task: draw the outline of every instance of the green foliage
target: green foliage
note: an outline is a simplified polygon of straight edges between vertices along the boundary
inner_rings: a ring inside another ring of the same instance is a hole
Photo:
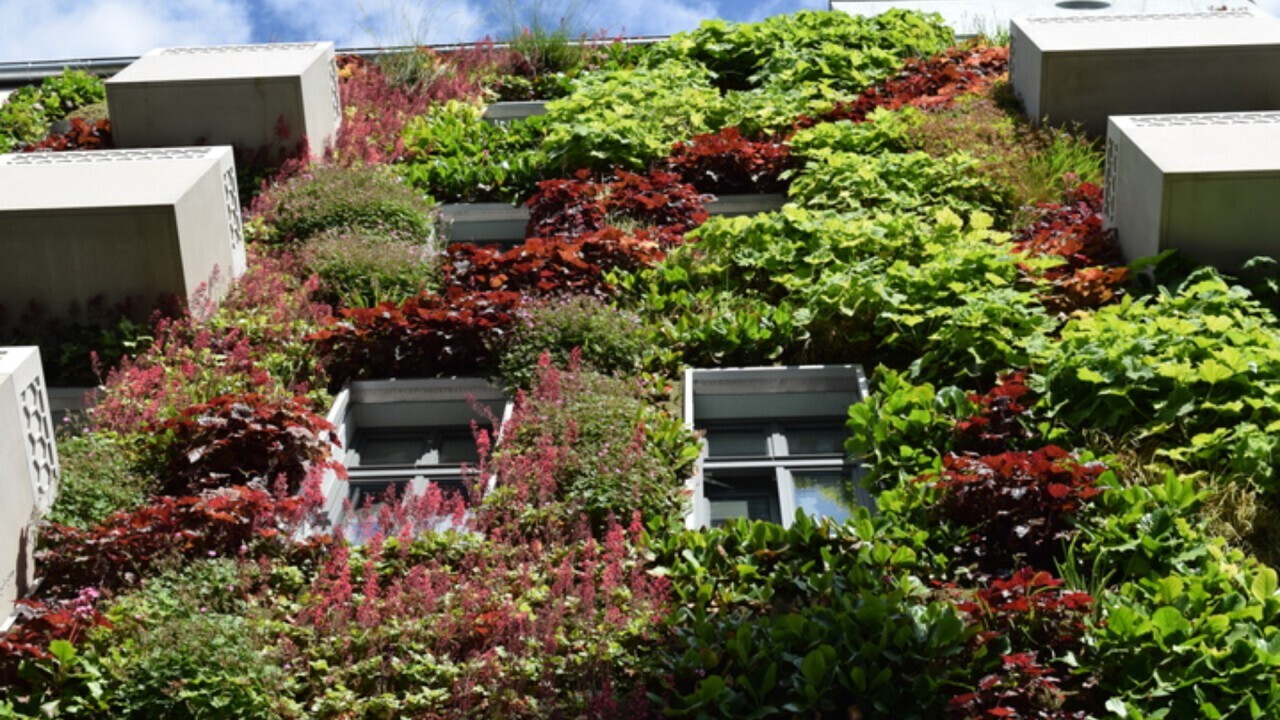
[[[631,374],[638,370],[647,347],[641,328],[641,319],[633,313],[620,310],[590,296],[571,296],[528,304],[518,310],[515,325],[496,341],[501,345],[492,350],[499,359],[498,374],[508,388],[530,388],[536,378],[539,358],[545,351],[556,366],[568,366],[573,350],[582,369],[607,374],[617,372]]]
[[[541,116],[500,124],[484,121],[480,106],[451,100],[432,106],[426,113],[415,118],[406,126],[403,137],[409,158],[399,169],[410,185],[442,201],[452,202],[509,201],[519,199],[533,191],[536,182],[543,178],[547,159],[537,148],[547,128],[545,118]]]
[[[295,716],[298,709],[288,700],[292,674],[273,660],[270,634],[258,611],[243,598],[246,592],[242,569],[234,560],[203,560],[152,578],[142,589],[119,599],[107,612],[115,629],[96,634],[85,651],[103,670],[102,702],[109,708],[108,717],[156,717],[206,719],[273,718]]]
[[[771,17],[759,23],[732,23],[719,20],[706,21],[692,32],[679,33],[654,52],[657,58],[682,57],[699,62],[715,74],[717,86],[729,90],[743,90],[773,83],[784,84],[799,82],[837,82],[845,92],[855,93],[899,68],[905,57],[938,53],[954,41],[952,33],[937,17],[895,10],[871,18],[833,11],[805,11]]]
[[[947,377],[957,371],[984,373],[1026,363],[1027,347],[1050,329],[1051,323],[1030,292],[1018,288],[1019,271],[1001,236],[990,231],[990,218],[976,214],[968,228],[955,213],[942,209],[931,221],[905,214],[844,214],[804,209],[791,205],[776,213],[734,218],[713,218],[689,236],[697,241],[674,251],[661,266],[621,280],[624,287],[635,293],[659,335],[692,362],[705,362],[766,349],[768,357],[791,361],[835,361],[873,351],[904,365],[909,361],[917,378]],[[732,308],[711,326],[697,321]],[[680,314],[693,309],[693,318]]]
[[[925,113],[909,111],[913,121],[905,128],[905,142],[910,148],[922,150],[936,157],[945,157],[958,152],[973,156],[978,179],[991,186],[989,192],[1001,198],[1001,207],[1015,210],[1023,206],[1059,201],[1067,174],[1075,178],[1072,184],[1082,181],[1101,185],[1104,157],[1096,143],[1059,128],[1032,127],[1020,118],[1011,116],[989,94],[960,96],[952,106]]]
[[[404,234],[417,238],[427,238],[432,232],[431,201],[404,183],[395,173],[382,166],[350,165],[313,165],[308,171],[270,189],[260,198],[261,214],[270,229],[266,240],[286,243],[302,241],[325,230],[358,228],[371,233]]]
[[[408,298],[434,288],[439,284],[439,263],[431,245],[401,233],[389,233],[358,228],[348,229],[335,228],[323,231],[306,241],[300,254],[304,271],[318,275],[320,282],[317,299],[342,307],[371,307],[383,302],[399,303]]]
[[[890,488],[898,487],[933,468],[942,454],[950,449],[956,421],[975,413],[975,407],[963,391],[953,386],[937,389],[929,383],[913,384],[904,374],[879,366],[872,377],[872,393],[867,399],[849,408],[847,451],[851,456],[861,458],[868,468],[864,480],[869,487]]]
[[[961,215],[983,212],[1001,213],[1009,209],[1001,206],[1001,198],[992,192],[991,185],[975,172],[978,163],[968,155],[956,154],[935,158],[923,152],[864,155],[845,153],[831,153],[809,163],[793,179],[790,189],[790,199],[809,208],[843,211],[890,208],[898,212],[924,212],[930,215],[943,206]]]
[[[686,62],[672,60],[652,67],[606,71],[583,77],[572,96],[549,103],[547,107],[548,131],[544,147],[552,164],[567,172],[580,168],[607,169],[615,165],[634,170],[644,170],[651,162],[667,155],[674,142],[717,130],[725,111],[724,103],[705,69]]]
[[[25,86],[13,92],[0,107],[0,153],[15,151],[24,145],[38,142],[46,136],[50,123],[65,118],[76,109],[105,100],[105,88],[101,80],[84,72],[66,69],[59,75],[45,78],[39,86]]]
[[[137,472],[133,464],[129,445],[112,433],[97,432],[62,437],[58,443],[60,472],[58,496],[47,518],[50,522],[84,529],[97,524],[115,511],[131,509],[143,503],[148,493],[154,490],[148,478]]]
[[[971,632],[949,604],[932,600],[920,576],[930,570],[919,551],[922,536],[902,534],[862,512],[843,526],[813,521],[800,513],[789,530],[770,523],[740,521],[716,530],[675,534],[656,546],[658,571],[671,580],[675,606],[670,619],[679,640],[665,655],[673,685],[666,712],[669,716],[708,718],[755,718],[793,716],[937,718],[945,702],[946,685],[966,672],[962,650]]]
[[[888,152],[897,153],[912,150],[911,133],[913,128],[924,120],[924,114],[914,108],[909,107],[893,112],[879,108],[869,114],[864,122],[856,123],[845,121],[820,123],[795,133],[789,141],[793,155],[811,161],[818,161],[837,153],[848,153],[862,155],[876,155]]]
[[[1187,466],[1213,469],[1220,475],[1240,475],[1257,481],[1265,491],[1274,493],[1280,469],[1280,382],[1280,343],[1274,316],[1240,289],[1229,286],[1212,268],[1193,273],[1180,287],[1138,299],[1131,298],[1070,321],[1061,331],[1061,342],[1044,345],[1036,354],[1037,385],[1056,418],[1077,432],[1090,428],[1107,433],[1124,434],[1169,459]]]
[[[575,523],[584,516],[599,529],[610,515],[625,519],[637,510],[645,520],[675,521],[685,513],[684,482],[698,453],[698,444],[689,430],[667,409],[649,402],[645,388],[634,381],[614,378],[583,370],[559,371],[543,362],[535,388],[518,403],[514,418],[503,427],[504,437],[494,457],[505,488],[518,487],[534,473],[544,471],[539,463],[549,446],[564,448],[554,455],[554,498],[522,498],[510,510],[528,515],[525,522],[542,525]],[[501,492],[486,498],[485,507],[502,507],[515,499]]]

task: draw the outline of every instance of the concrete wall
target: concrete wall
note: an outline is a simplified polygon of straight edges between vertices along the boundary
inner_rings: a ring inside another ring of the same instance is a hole
[[[47,317],[64,317],[73,304],[82,308],[97,297],[109,303],[135,298],[144,316],[161,295],[188,298],[217,274],[207,293],[214,301],[224,294],[231,278],[244,271],[246,263],[231,148],[224,147],[129,151],[112,151],[0,156],[0,185],[7,189],[0,196],[0,251],[7,261],[0,265],[0,304],[6,308],[6,324],[14,324],[31,301],[39,302]]]
[[[1280,109],[1280,20],[1246,10],[1227,12],[1070,18],[1015,18],[1011,23],[1012,85],[1030,119],[1058,125],[1080,124],[1086,132],[1096,136],[1105,134],[1109,115],[1260,110]]]
[[[1123,252],[1130,261],[1173,248],[1199,262],[1229,270],[1238,268],[1246,259],[1261,255],[1280,257],[1280,232],[1275,225],[1276,198],[1280,197],[1280,112],[1262,113],[1221,113],[1194,115],[1120,116],[1111,118],[1107,137],[1106,212],[1108,224],[1116,229]]]
[[[265,148],[270,156],[267,161],[278,161],[281,151],[291,151],[304,136],[309,140],[312,157],[319,157],[334,138],[341,117],[333,44],[325,42],[188,48],[164,48],[151,51],[105,83],[116,146],[132,148],[196,145],[231,145],[247,156]],[[280,138],[280,127],[288,128],[288,138]]]
[[[5,500],[0,503],[0,623],[12,613],[14,600],[28,592],[33,578],[33,551],[35,543],[35,523],[52,505],[57,493],[59,468],[51,418],[38,347],[5,347],[0,349],[0,492]]]

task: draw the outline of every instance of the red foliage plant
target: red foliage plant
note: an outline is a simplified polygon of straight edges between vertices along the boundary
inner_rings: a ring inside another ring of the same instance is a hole
[[[1033,256],[1049,256],[1063,259],[1062,263],[1040,273],[1050,284],[1052,291],[1042,299],[1051,310],[1068,312],[1079,309],[1093,309],[1118,299],[1129,276],[1113,229],[1104,229],[1102,188],[1090,183],[1081,183],[1067,191],[1063,203],[1044,203],[1037,206],[1038,218],[1013,237],[1017,251]]]
[[[973,600],[957,603],[957,608],[984,629],[974,636],[979,646],[1002,640],[1014,651],[1002,655],[1002,669],[983,678],[974,691],[958,695],[949,702],[948,717],[962,718],[995,717],[1022,718],[1042,718],[1046,720],[1081,720],[1092,715],[1079,708],[1089,701],[1090,677],[1070,673],[1062,659],[1084,651],[1082,640],[1086,627],[1086,619],[1096,600],[1085,592],[1062,589],[1063,581],[1046,572],[1024,567],[1006,579],[995,579],[977,592]],[[1041,655],[1048,657],[1047,666],[1041,663]]]
[[[539,182],[539,191],[525,203],[530,209],[530,218],[526,232],[529,237],[575,237],[600,231],[610,224],[625,221],[653,230],[655,239],[664,247],[681,244],[684,233],[706,221],[707,215],[701,194],[673,173],[657,171],[644,175],[617,170],[614,177],[601,181],[592,180],[589,171],[581,170],[575,179],[558,179]]]
[[[186,409],[178,416],[153,428],[151,434],[164,437],[165,494],[186,495],[213,488],[257,482],[265,485],[280,481],[288,494],[296,493],[309,473],[317,467],[341,471],[342,465],[330,459],[330,445],[334,428],[325,418],[312,412],[311,402],[304,397],[275,400],[256,393],[224,395]]]
[[[802,130],[821,122],[848,120],[861,123],[873,110],[882,107],[893,111],[909,105],[925,109],[948,107],[961,94],[978,92],[988,87],[1007,72],[1009,59],[1008,47],[978,45],[966,48],[952,48],[934,58],[908,60],[905,68],[897,76],[866,89],[853,101],[839,103],[830,111],[819,118],[801,117],[795,125]]]
[[[984,454],[992,454],[1020,448],[1033,439],[1035,434],[1031,424],[1030,411],[1034,402],[1026,382],[1026,371],[1016,371],[1004,375],[993,389],[984,394],[972,393],[967,399],[978,406],[978,413],[956,423],[956,447],[957,451]]]
[[[385,164],[395,162],[404,156],[403,129],[411,118],[425,113],[431,105],[451,99],[464,99],[478,96],[482,91],[483,80],[500,59],[488,42],[443,56],[428,48],[417,48],[413,59],[406,62],[435,68],[428,78],[411,83],[397,83],[388,78],[379,66],[357,56],[345,55],[337,57],[341,102],[345,113],[329,158],[344,163]]]
[[[948,454],[943,459],[943,471],[935,478],[940,495],[936,510],[941,517],[970,531],[970,542],[956,549],[958,559],[975,563],[980,571],[992,575],[1004,574],[1016,565],[1026,564],[1036,568],[1048,568],[1060,556],[1062,541],[1070,535],[1069,519],[1091,498],[1101,492],[1094,482],[1107,469],[1099,462],[1079,463],[1071,453],[1053,444],[1032,452],[1014,451],[985,456]]]
[[[453,244],[448,249],[444,272],[447,285],[475,292],[498,290],[544,296],[570,293],[603,296],[610,292],[603,275],[610,269],[634,270],[660,262],[665,255],[650,232],[642,229],[631,235],[615,228],[606,228],[571,239],[556,237],[533,237],[517,247],[505,250],[497,246],[478,246],[470,244]]]
[[[428,377],[454,375],[473,375],[489,360],[485,342],[488,335],[506,328],[514,321],[514,311],[522,300],[519,293],[504,291],[472,292],[452,286],[443,294],[427,294],[407,300],[402,304],[386,303],[370,308],[350,308],[342,310],[340,318],[331,318],[322,329],[308,337],[334,390],[352,379],[399,377]]]
[[[786,185],[779,177],[790,164],[789,146],[780,140],[768,138],[756,140],[743,136],[737,128],[726,128],[716,133],[697,135],[688,140],[675,143],[671,155],[661,163],[662,169],[675,173],[684,182],[705,193],[765,193],[782,191]]]
[[[86,530],[53,524],[41,533],[46,547],[37,554],[43,570],[42,597],[71,597],[87,586],[112,590],[135,582],[162,562],[183,558],[227,556],[235,557],[254,552],[275,552],[281,550],[321,503],[320,486],[324,470],[320,466],[313,467],[302,484],[302,493],[286,496],[281,485],[274,492],[257,485],[229,487],[195,496],[159,497],[137,510],[116,512],[99,525]]]
[[[73,118],[69,121],[71,126],[67,131],[60,133],[52,133],[40,141],[22,148],[24,152],[45,151],[98,150],[114,147],[110,119],[101,119],[91,124],[80,118]]]

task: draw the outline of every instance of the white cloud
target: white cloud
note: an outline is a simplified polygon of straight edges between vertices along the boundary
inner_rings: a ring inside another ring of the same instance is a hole
[[[0,0],[0,61],[67,59],[141,54],[155,47],[178,45],[221,44],[247,42],[251,36],[251,24],[247,3],[243,0],[49,0],[43,3],[24,0]]]
[[[419,43],[440,43],[474,39],[483,33],[483,14],[473,3],[465,0],[304,0],[264,0],[262,10],[269,16],[259,31],[259,40],[293,40],[310,39],[335,41],[339,47],[354,47]]]

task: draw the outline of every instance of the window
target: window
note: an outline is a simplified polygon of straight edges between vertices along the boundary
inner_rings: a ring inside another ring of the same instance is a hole
[[[506,408],[506,396],[485,381],[467,379],[357,381],[339,395],[329,419],[337,427],[342,449],[335,449],[335,456],[342,457],[350,478],[326,483],[326,510],[331,526],[340,527],[356,543],[376,532],[378,515],[387,499],[422,495],[434,484],[444,497],[469,501],[465,468],[479,461],[472,424],[478,429],[490,429],[492,419],[501,417]]]
[[[685,419],[703,433],[703,451],[693,483],[694,507],[688,522],[689,526],[716,526],[740,517],[790,524],[797,511],[842,521],[850,517],[858,506],[874,508],[874,500],[860,484],[861,464],[848,462],[844,450],[846,409],[866,396],[866,384],[860,367],[848,365],[803,367],[690,370],[686,375]]]

